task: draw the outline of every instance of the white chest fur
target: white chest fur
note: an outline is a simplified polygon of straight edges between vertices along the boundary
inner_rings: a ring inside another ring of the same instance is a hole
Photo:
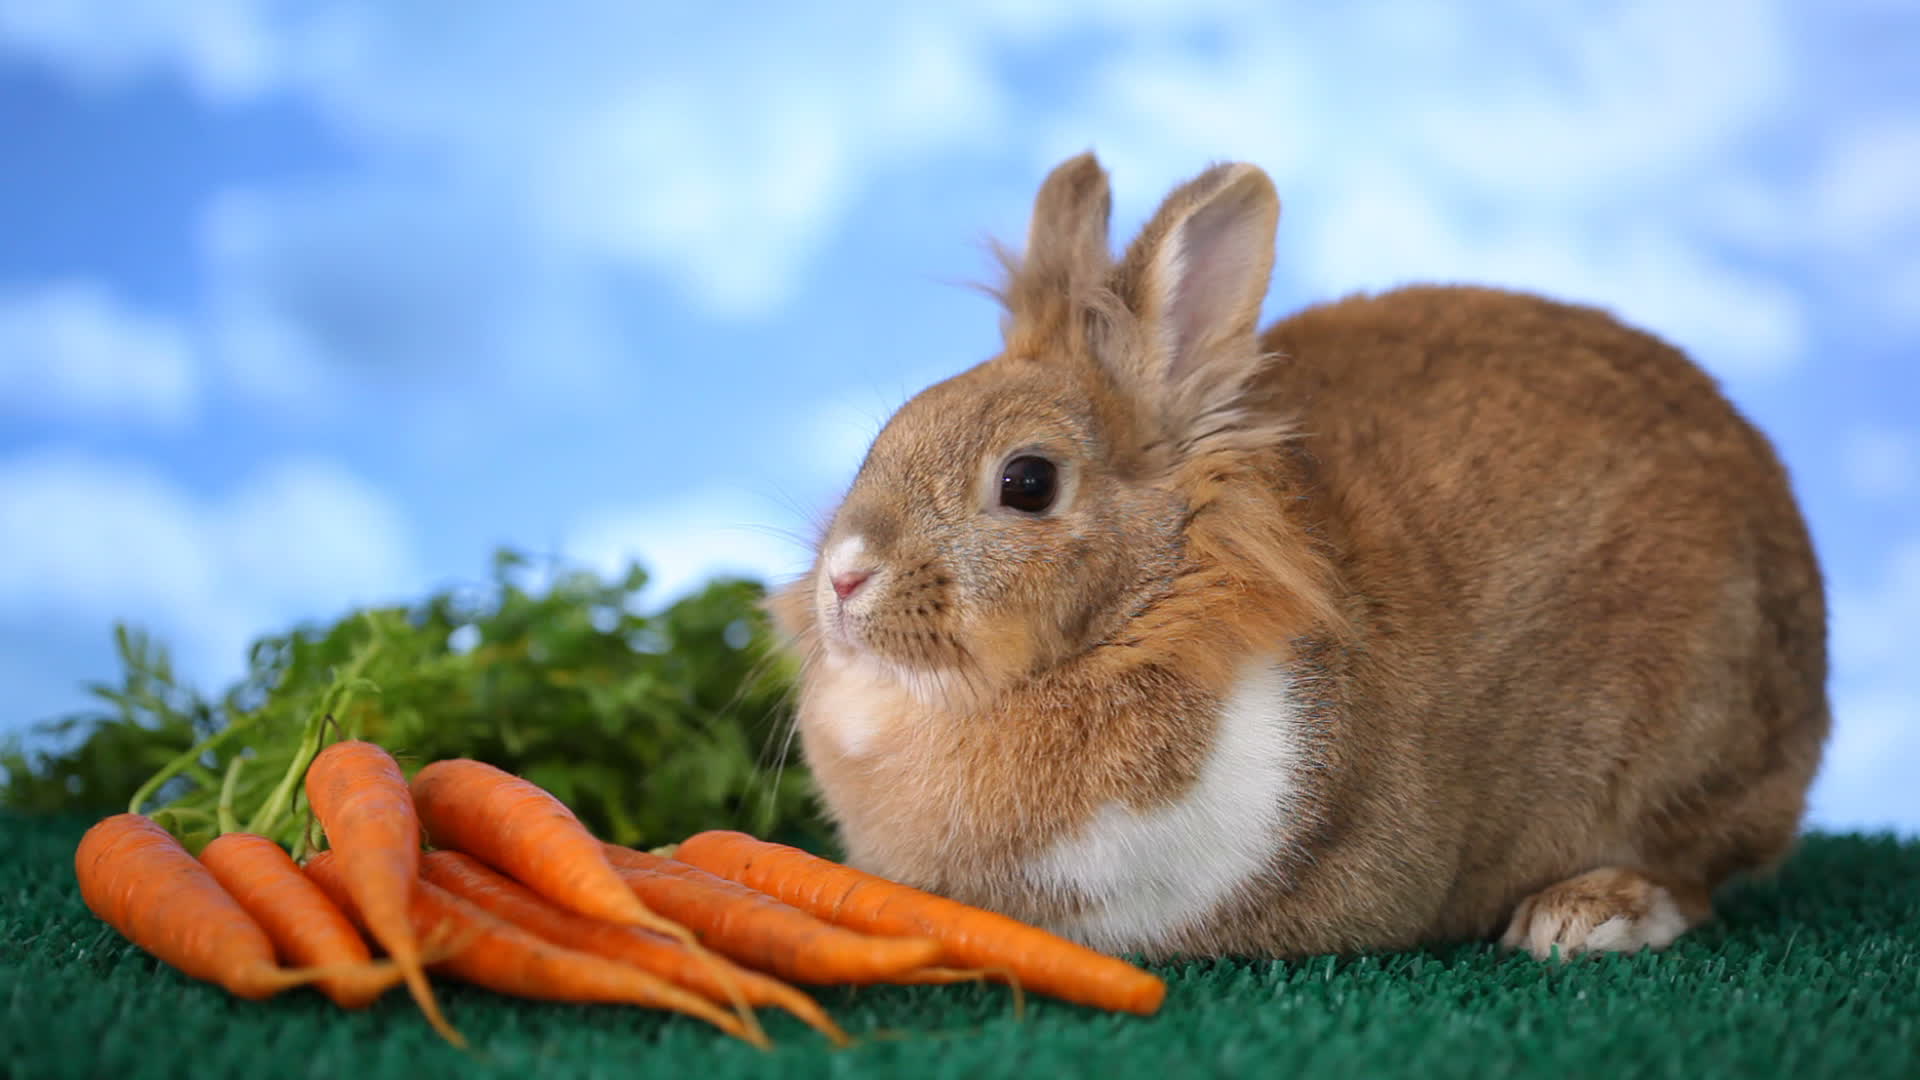
[[[1200,923],[1258,874],[1283,841],[1305,748],[1300,733],[1301,713],[1284,666],[1265,664],[1245,671],[1224,704],[1209,754],[1195,783],[1178,801],[1141,814],[1113,804],[1031,864],[1029,871],[1037,887],[1070,889],[1091,901],[1084,913],[1050,929],[1095,948],[1116,952],[1154,947],[1183,929]]]

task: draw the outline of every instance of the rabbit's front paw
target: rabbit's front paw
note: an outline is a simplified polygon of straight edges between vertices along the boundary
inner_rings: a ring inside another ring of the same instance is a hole
[[[1695,890],[1671,889],[1632,869],[1602,868],[1562,881],[1527,898],[1517,908],[1501,944],[1510,949],[1524,948],[1538,959],[1550,959],[1557,950],[1562,959],[1581,952],[1632,952],[1643,948],[1662,949],[1710,915],[1710,902]]]

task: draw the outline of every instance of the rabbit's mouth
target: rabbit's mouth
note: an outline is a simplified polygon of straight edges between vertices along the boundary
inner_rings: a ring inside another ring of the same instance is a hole
[[[878,618],[840,611],[823,620],[824,658],[837,665],[866,668],[875,678],[893,683],[923,706],[958,711],[978,704],[986,697],[983,676],[965,646],[945,631],[923,630],[883,616]]]
[[[950,711],[969,709],[983,701],[985,688],[967,649],[948,630],[927,628],[909,607],[903,616],[896,603],[879,603],[870,608],[838,604],[821,604],[816,622],[820,647],[813,662],[833,679],[854,681],[876,692],[898,692],[923,708]]]
[[[903,664],[866,649],[828,657],[825,663],[843,674],[859,678],[875,688],[896,690],[905,694],[919,705],[930,708],[949,708],[972,699],[967,680],[959,668],[929,668]]]
[[[867,605],[873,597],[868,595],[860,598],[861,603],[853,604],[835,600],[827,600],[819,603],[817,619],[823,641],[829,653],[847,659],[871,659],[884,662],[887,658],[882,655],[872,632],[874,619],[873,613]]]
[[[814,622],[826,655],[842,662],[868,662],[927,705],[949,705],[962,696],[958,689],[970,669],[972,653],[963,640],[964,625],[953,598],[954,578],[936,559],[886,559],[872,552],[857,533],[834,540],[822,553],[813,590]]]

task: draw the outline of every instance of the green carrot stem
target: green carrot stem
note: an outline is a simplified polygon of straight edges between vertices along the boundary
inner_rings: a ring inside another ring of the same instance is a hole
[[[220,787],[220,792],[216,818],[218,827],[222,834],[239,831],[239,824],[233,812],[233,799],[238,777],[246,758],[242,755],[236,754],[229,764]]]
[[[202,756],[216,747],[235,734],[251,726],[259,718],[257,713],[243,716],[229,724],[226,728],[209,736],[165,765],[142,785],[129,800],[129,813],[141,814],[141,808],[162,785],[196,762]]]
[[[213,821],[215,816],[205,811],[189,807],[171,806],[155,811],[151,816],[154,821],[178,836],[180,831],[172,827],[168,822],[197,820],[202,821]]]
[[[284,814],[295,789],[304,777],[307,767],[320,749],[320,725],[317,716],[308,722],[289,768],[267,799],[247,825],[247,831],[258,834],[265,834],[278,823],[278,818]]]
[[[325,725],[331,721],[331,714],[350,702],[361,681],[359,674],[375,650],[370,646],[360,649],[330,689],[303,729],[301,741],[287,772],[248,825],[248,831],[265,835],[278,828],[281,818],[287,813],[295,794],[301,787],[307,768],[322,746]]]
[[[182,771],[192,777],[202,788],[210,790],[218,790],[222,784],[222,779],[198,761],[189,762]]]
[[[316,849],[313,836],[316,826],[316,820],[311,812],[311,808],[303,791],[295,799],[295,815],[301,819],[301,824],[295,831],[294,839],[291,844],[291,855],[296,862],[302,862],[309,852]]]

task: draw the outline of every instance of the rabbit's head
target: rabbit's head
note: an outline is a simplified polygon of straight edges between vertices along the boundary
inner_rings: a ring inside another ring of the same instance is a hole
[[[1218,495],[1286,436],[1284,420],[1244,405],[1243,392],[1261,364],[1256,327],[1270,274],[1279,203],[1268,176],[1249,165],[1217,165],[1175,190],[1118,261],[1107,250],[1110,196],[1105,172],[1090,153],[1056,167],[1038,193],[1025,253],[1006,257],[1002,353],[913,397],[884,425],[822,538],[813,571],[776,595],[772,610],[812,657],[863,666],[927,707],[975,707],[1001,689],[1123,633],[1130,617],[1172,591],[1187,568],[1196,515],[1206,514],[1287,573],[1282,533],[1258,508],[1236,522]]]

